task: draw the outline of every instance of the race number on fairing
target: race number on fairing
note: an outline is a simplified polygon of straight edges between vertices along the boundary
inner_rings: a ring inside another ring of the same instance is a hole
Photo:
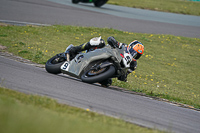
[[[132,60],[132,58],[130,54],[126,53],[124,55],[123,62],[126,68],[130,67],[130,63]]]
[[[67,60],[61,67],[62,70],[67,71],[68,71],[70,64]]]

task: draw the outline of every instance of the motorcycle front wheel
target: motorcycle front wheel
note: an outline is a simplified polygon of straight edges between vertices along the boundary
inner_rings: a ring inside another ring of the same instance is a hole
[[[84,82],[90,83],[94,83],[104,81],[104,80],[112,77],[115,73],[115,67],[113,66],[108,66],[103,68],[102,68],[98,70],[92,69],[89,70],[84,72],[81,77],[81,80]]]
[[[61,54],[58,54],[54,56],[46,62],[45,67],[46,71],[53,74],[57,74],[61,73],[61,69],[60,68],[62,65],[66,60],[62,55],[63,55],[63,53],[59,53]]]

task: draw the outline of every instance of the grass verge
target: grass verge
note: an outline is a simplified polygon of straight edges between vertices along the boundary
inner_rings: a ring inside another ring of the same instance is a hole
[[[200,16],[200,2],[196,2],[187,0],[109,0],[108,3],[111,4],[117,5],[130,7],[137,8],[153,10],[160,11],[176,13],[183,14],[193,15]]]
[[[145,34],[128,32],[105,28],[63,26],[56,25],[56,26],[41,27],[25,26],[21,27],[17,26],[4,26],[0,27],[0,45],[3,45],[7,47],[6,51],[8,51],[17,55],[35,62],[44,64],[48,59],[58,53],[65,51],[65,48],[70,44],[79,45],[90,40],[92,37],[101,36],[105,41],[110,36],[114,36],[120,42],[129,43],[135,39],[141,41],[145,47],[145,52],[138,62],[138,66],[137,70],[128,76],[128,82],[122,82],[114,79],[113,85],[125,88],[129,90],[140,92],[153,96],[168,99],[168,100],[190,105],[200,109],[200,79],[199,81],[200,71],[199,67],[200,65],[200,39],[196,38],[191,38],[168,35]]]
[[[95,113],[88,111],[90,110],[85,110],[72,107],[66,105],[58,104],[55,100],[45,97],[31,95],[27,95],[22,93],[0,87],[0,132],[3,133],[56,133],[65,133],[63,132],[75,133],[125,133],[123,132],[130,133],[136,133],[140,132],[151,133],[161,133],[161,131],[149,129],[137,126],[130,123],[125,122],[122,120],[109,117]]]

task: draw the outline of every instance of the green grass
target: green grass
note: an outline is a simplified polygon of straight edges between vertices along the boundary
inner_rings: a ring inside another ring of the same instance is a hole
[[[200,82],[199,78],[200,74],[200,39],[175,36],[171,35],[165,35],[145,34],[128,32],[105,28],[84,27],[64,26],[57,26],[39,27],[25,26],[21,27],[15,26],[2,26],[0,29],[0,44],[8,47],[5,50],[38,63],[44,64],[48,59],[58,53],[64,52],[67,46],[70,44],[78,45],[88,41],[93,37],[101,35],[104,40],[107,40],[107,37],[114,36],[119,41],[127,44],[136,39],[142,42],[145,47],[145,52],[138,62],[138,67],[135,72],[134,72],[128,76],[128,82],[122,82],[114,79],[113,85],[122,87],[130,90],[144,93],[150,95],[189,105],[193,106],[196,108],[200,108]]]
[[[146,9],[160,11],[176,13],[192,15],[200,16],[200,2],[195,2],[187,0],[109,0],[108,3],[111,4],[124,6],[136,8]]]
[[[140,132],[151,133],[160,133],[161,131],[140,127],[123,121],[123,120],[113,118],[102,115],[85,110],[72,107],[66,105],[58,104],[55,100],[45,97],[31,95],[27,95],[22,93],[0,87],[0,132],[3,133],[66,133],[125,133],[136,133]]]

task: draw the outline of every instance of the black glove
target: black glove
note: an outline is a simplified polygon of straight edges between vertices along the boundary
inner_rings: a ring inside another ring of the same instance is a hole
[[[125,73],[127,74],[121,75],[122,76],[118,77],[118,80],[126,82],[127,80],[127,75],[129,74]]]
[[[131,61],[130,66],[130,68],[133,72],[137,67],[137,61]]]

